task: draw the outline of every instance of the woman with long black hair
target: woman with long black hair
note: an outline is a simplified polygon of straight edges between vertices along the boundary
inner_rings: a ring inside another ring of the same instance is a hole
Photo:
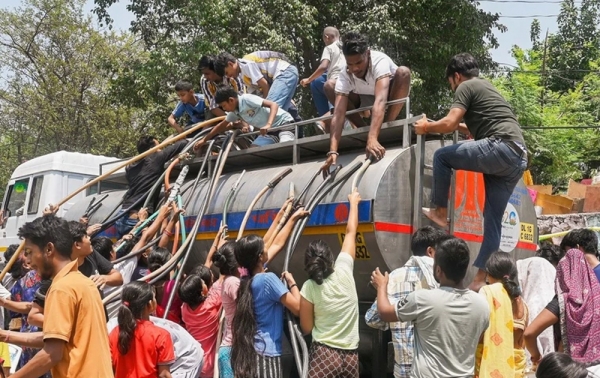
[[[239,265],[247,270],[248,275],[242,278],[238,292],[237,305],[232,325],[234,329],[231,356],[232,367],[236,378],[282,378],[281,360],[282,338],[284,322],[284,306],[297,316],[299,312],[300,302],[300,293],[293,277],[289,272],[283,272],[282,277],[287,283],[290,289],[285,286],[274,273],[265,272],[265,264],[274,257],[273,251],[277,251],[281,249],[273,249],[273,246],[283,246],[288,237],[295,222],[309,213],[300,208],[292,216],[281,231],[276,235],[272,246],[266,250],[264,240],[256,235],[249,235],[239,240],[236,247],[235,256]]]

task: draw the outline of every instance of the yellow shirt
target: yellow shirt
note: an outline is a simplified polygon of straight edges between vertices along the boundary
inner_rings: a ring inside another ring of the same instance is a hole
[[[104,311],[99,292],[94,283],[78,271],[78,263],[76,259],[63,268],[54,278],[46,298],[44,313],[44,340],[51,339],[58,339],[66,342],[62,360],[51,370],[53,378],[81,377],[90,378],[102,378],[113,377],[109,344]]]

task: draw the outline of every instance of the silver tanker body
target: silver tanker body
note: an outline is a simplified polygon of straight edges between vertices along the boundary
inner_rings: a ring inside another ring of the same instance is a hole
[[[376,292],[369,284],[371,272],[377,267],[383,270],[390,271],[403,265],[410,257],[410,237],[414,230],[413,215],[415,192],[415,161],[416,145],[406,148],[398,147],[388,148],[384,158],[368,168],[358,185],[362,200],[359,209],[359,232],[357,237],[355,277],[361,312],[361,363],[367,364],[374,377],[381,373],[386,359],[385,342],[389,335],[371,329],[364,323],[364,314],[375,298]],[[306,275],[303,269],[304,251],[311,240],[322,239],[337,253],[343,240],[348,211],[347,196],[351,191],[352,179],[349,179],[327,195],[312,213],[291,261],[290,269],[299,283],[304,282]],[[471,250],[472,260],[477,256],[482,239],[482,219],[484,198],[483,177],[478,174],[459,171],[456,175],[454,234],[466,240]],[[526,187],[520,182],[510,200],[503,222],[501,250],[512,253],[518,259],[530,257],[536,249],[537,237],[536,214]],[[288,195],[291,182],[298,193],[322,164],[322,160],[313,160],[292,166],[293,172],[262,198],[256,205],[248,223],[245,234],[254,233],[263,235]],[[198,232],[189,264],[197,265],[202,263],[220,225],[226,195],[237,180],[242,169],[232,169],[220,178],[215,194]],[[285,167],[281,165],[247,171],[242,179],[237,193],[231,202],[227,218],[231,238],[235,236],[249,204],[266,183]],[[191,228],[198,213],[206,190],[207,180],[203,179],[193,194],[186,191],[184,198],[192,194],[191,207],[187,208],[186,229]],[[108,210],[118,204],[123,192],[114,192],[104,201],[105,205],[94,216],[93,222],[106,218]],[[338,161],[346,168],[365,159],[364,151],[343,154]],[[431,165],[434,151],[449,141],[432,140],[425,143],[425,163]],[[426,168],[422,179],[424,204],[429,203],[431,187],[431,170]],[[68,215],[76,220],[91,200],[87,199],[72,207]],[[281,273],[285,250],[269,266],[269,271]],[[322,178],[318,177],[308,192],[307,198],[311,197]],[[189,174],[184,189],[191,185],[194,174]],[[230,157],[243,156],[244,151],[234,151]],[[428,224],[426,218],[420,218],[420,222]],[[108,229],[109,236],[115,231]]]

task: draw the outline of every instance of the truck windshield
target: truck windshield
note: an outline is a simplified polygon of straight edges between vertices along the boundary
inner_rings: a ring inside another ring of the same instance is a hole
[[[8,198],[6,202],[6,209],[8,213],[7,216],[15,216],[17,210],[24,207],[28,189],[29,182],[29,178],[25,178],[17,181],[9,187],[8,194]]]

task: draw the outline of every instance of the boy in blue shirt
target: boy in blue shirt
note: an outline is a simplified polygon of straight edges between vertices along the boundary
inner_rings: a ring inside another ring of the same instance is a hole
[[[238,95],[237,91],[229,86],[225,86],[218,89],[215,96],[215,101],[227,114],[226,119],[221,122],[216,126],[203,138],[196,143],[194,147],[195,152],[199,150],[205,142],[228,129],[234,127],[238,128],[242,127],[242,121],[246,122],[251,127],[260,129],[260,134],[253,142],[252,147],[262,146],[282,142],[294,140],[294,133],[291,131],[280,131],[272,130],[287,124],[295,122],[288,112],[282,109],[273,101],[267,100],[255,95],[249,94]],[[250,131],[244,128],[244,132]]]
[[[175,86],[175,90],[180,100],[168,119],[169,125],[178,133],[182,133],[186,129],[197,123],[205,121],[205,105],[204,96],[200,94],[195,94],[191,83],[184,81],[178,81]],[[177,123],[177,119],[182,117],[184,114],[188,114],[189,118],[188,122],[185,128],[184,128]]]

